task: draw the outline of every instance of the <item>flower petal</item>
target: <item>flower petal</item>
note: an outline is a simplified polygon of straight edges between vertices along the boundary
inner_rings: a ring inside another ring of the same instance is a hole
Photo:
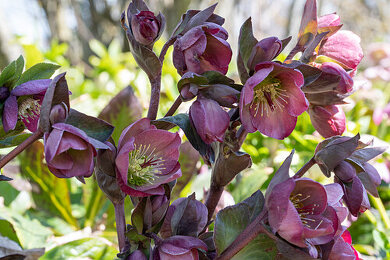
[[[11,92],[12,95],[18,96],[31,95],[43,93],[46,91],[49,86],[51,82],[51,79],[42,79],[38,80],[35,80],[29,81],[20,85],[16,86]]]
[[[4,104],[2,121],[3,125],[4,131],[7,132],[14,129],[17,123],[18,115],[18,106],[16,96],[12,95],[10,95],[6,100]]]
[[[120,150],[125,143],[129,142],[131,138],[140,133],[146,130],[151,129],[156,129],[156,127],[155,126],[150,124],[150,120],[147,118],[142,118],[130,125],[125,129],[122,132],[118,142],[118,151]]]

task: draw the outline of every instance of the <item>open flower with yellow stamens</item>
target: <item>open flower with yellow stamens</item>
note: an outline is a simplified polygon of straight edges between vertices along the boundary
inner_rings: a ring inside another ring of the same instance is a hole
[[[43,98],[49,85],[50,85],[51,79],[41,79],[39,80],[35,80],[29,81],[17,86],[10,91],[5,87],[0,87],[0,100],[4,99],[4,105],[2,117],[2,121],[5,133],[14,129],[19,118],[31,132],[36,132],[40,114],[40,110]]]
[[[122,191],[131,196],[141,197],[155,195],[161,195],[165,193],[162,184],[170,182],[180,177],[181,175],[180,165],[178,161],[179,155],[179,148],[181,143],[181,139],[177,133],[172,133],[165,130],[161,130],[150,124],[150,119],[144,118],[137,121],[125,129],[121,135],[118,144],[118,152],[115,162],[117,174],[117,180]]]
[[[336,211],[331,205],[328,200],[327,191],[323,185],[310,179],[304,178],[299,179],[290,178],[273,186],[266,199],[266,203],[268,210],[268,220],[273,232],[277,233],[283,238],[296,246],[305,248],[311,245],[317,245],[324,244],[332,240],[340,226],[340,221]],[[341,196],[342,194],[341,189],[339,189]]]
[[[254,75],[247,80],[242,90],[240,100],[240,115],[241,121],[246,130],[252,133],[258,130],[265,135],[278,139],[283,139],[291,134],[295,127],[298,116],[308,109],[308,102],[301,88],[304,82],[303,75],[297,70],[286,67],[278,63],[272,62],[264,62],[256,65]]]

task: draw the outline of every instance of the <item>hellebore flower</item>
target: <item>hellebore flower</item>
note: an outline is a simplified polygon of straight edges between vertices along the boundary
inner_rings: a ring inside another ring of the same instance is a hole
[[[150,124],[150,119],[144,118],[135,122],[126,128],[122,133],[118,143],[116,162],[117,180],[122,191],[131,196],[143,197],[154,195],[163,195],[165,191],[162,185],[163,184],[173,181],[181,176],[180,165],[178,161],[181,140],[178,134],[158,129],[154,126]]]
[[[163,238],[167,238],[172,236],[179,235],[197,237],[207,224],[208,211],[205,205],[191,196],[187,198],[180,198],[174,201],[169,207],[162,226],[160,232],[160,233]],[[172,221],[173,217],[176,221]]]
[[[15,88],[10,91],[6,87],[1,87],[1,100],[5,100],[4,105],[2,119],[4,130],[6,132],[15,128],[18,118],[20,118],[29,131],[36,132],[40,114],[40,109],[44,95],[51,82],[51,79],[42,79],[40,80],[32,80],[15,87]]]
[[[78,177],[81,181],[85,177],[89,177],[92,175],[94,166],[94,158],[97,154],[96,148],[106,149],[109,147],[98,141],[87,136],[85,132],[71,125],[63,123],[58,123],[53,125],[52,126],[52,130],[44,134],[44,146],[45,158],[48,168],[56,177],[65,178]]]
[[[360,37],[350,31],[340,30],[322,42],[319,48],[318,55],[322,55],[331,58],[345,69],[350,70],[355,70],[363,57],[363,53],[362,49],[360,45]]]
[[[136,250],[130,254],[126,259],[127,260],[147,260],[147,258],[141,250]]]
[[[273,232],[278,234],[289,242],[299,247],[307,248],[309,244],[314,245],[324,244],[332,240],[340,224],[337,214],[334,208],[328,205],[326,188],[323,185],[310,179],[303,178],[299,179],[288,178],[288,179],[275,185],[266,198],[266,203],[268,210],[268,220]]]
[[[223,75],[227,73],[228,68],[232,55],[232,51],[227,41],[228,35],[227,31],[219,25],[214,23],[207,22],[202,25],[197,26],[188,31],[181,37],[177,39],[174,45],[173,56],[173,63],[179,74],[182,75],[188,71],[200,74],[206,71],[220,71]]]
[[[161,26],[160,22],[154,14],[153,12],[149,11],[141,11],[136,14],[131,16],[131,29],[135,40],[141,44],[145,45],[149,45],[153,43],[159,35],[160,27]]]
[[[158,245],[154,248],[153,253],[153,260],[176,260],[174,259],[180,260],[185,259],[198,260],[199,256],[198,249],[206,251],[207,250],[207,246],[204,242],[197,238],[185,236],[174,236],[164,240]]]
[[[301,88],[304,82],[302,74],[297,70],[285,67],[277,63],[271,62],[264,62],[256,66],[254,75],[247,80],[242,90],[240,100],[240,115],[241,121],[246,130],[252,133],[257,130],[266,135],[278,139],[283,139],[288,136],[294,130],[298,116],[308,109],[308,103]]]
[[[353,80],[349,74],[339,65],[335,63],[331,62],[324,62],[321,66],[321,70],[324,72],[328,74],[335,75],[340,77],[340,80],[337,86],[334,90],[335,91],[341,94],[345,94],[350,93],[353,89]]]
[[[191,105],[189,112],[189,117],[201,139],[206,143],[209,144],[216,141],[223,142],[223,138],[226,130],[229,126],[230,118],[227,112],[223,110],[217,102],[213,100],[201,97],[197,97],[199,98]]]
[[[320,135],[326,138],[337,135],[341,135],[345,130],[346,124],[346,120],[345,115],[343,111],[340,107],[333,105],[328,106],[310,106],[308,110],[313,127],[315,128]]]

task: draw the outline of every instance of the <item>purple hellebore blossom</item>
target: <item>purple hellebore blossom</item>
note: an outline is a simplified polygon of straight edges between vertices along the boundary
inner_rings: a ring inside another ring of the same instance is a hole
[[[335,91],[341,94],[345,94],[350,93],[353,89],[353,80],[351,76],[339,65],[337,63],[329,62],[323,62],[321,66],[321,70],[326,73],[331,75],[335,75],[340,77],[340,79],[339,83],[334,91]]]
[[[177,39],[174,45],[173,56],[173,63],[180,75],[182,75],[188,71],[200,74],[206,71],[220,71],[223,75],[227,73],[228,68],[232,55],[232,51],[228,42],[227,43],[228,33],[224,28],[217,24],[209,22],[204,23],[191,29],[182,36]]]
[[[335,209],[328,204],[327,191],[323,185],[310,179],[304,178],[299,179],[289,178],[288,179],[275,185],[266,197],[266,203],[268,210],[268,220],[273,232],[278,234],[289,242],[299,247],[305,248],[311,245],[317,245],[324,244],[331,241],[339,228],[340,222],[339,218]]]
[[[240,115],[241,121],[246,130],[251,133],[258,131],[268,136],[278,139],[283,139],[291,134],[295,127],[299,115],[306,111],[309,105],[307,100],[301,89],[304,82],[303,75],[297,70],[289,68],[274,62],[264,62],[256,65],[254,75],[247,80],[242,90],[240,100]]]
[[[126,259],[127,260],[147,260],[147,258],[144,253],[140,250],[136,250],[130,254]]]
[[[362,49],[360,45],[360,37],[350,31],[344,30],[340,30],[322,42],[319,48],[318,55],[322,55],[330,58],[334,60],[345,69],[350,70],[355,70],[363,57],[363,53]]]
[[[315,128],[320,135],[326,138],[337,135],[341,135],[345,131],[346,125],[346,120],[345,115],[342,109],[335,105],[330,105],[328,106],[310,106],[308,110],[313,127]]]
[[[39,80],[32,80],[17,86],[9,92],[9,90],[4,87],[1,88],[1,100],[5,99],[2,118],[3,127],[5,132],[7,132],[14,129],[19,117],[30,132],[36,132],[40,114],[40,109],[44,95],[51,82],[51,79],[41,79]]]
[[[161,195],[165,194],[163,184],[173,181],[181,176],[180,164],[178,162],[181,140],[178,133],[172,133],[165,130],[161,130],[150,124],[150,119],[143,118],[138,120],[126,128],[122,133],[119,139],[117,151],[117,156],[115,162],[117,174],[117,180],[122,191],[131,196],[143,197],[154,195]]]
[[[44,134],[44,148],[45,158],[48,168],[56,177],[63,178],[67,178],[76,177],[82,181],[84,177],[89,177],[92,175],[94,167],[94,158],[97,154],[96,148],[107,149],[108,146],[94,139],[88,137],[85,132],[71,125],[63,123],[57,123],[52,126],[52,130]]]
[[[322,245],[321,248],[323,252],[323,259],[338,260],[359,260],[359,257],[357,252],[353,246],[352,245],[352,239],[350,234],[348,230],[346,229],[345,229],[342,234],[335,237],[334,240],[325,245]]]
[[[191,105],[189,112],[189,117],[201,139],[206,143],[209,144],[216,141],[223,142],[223,138],[226,130],[229,126],[230,118],[227,112],[223,110],[217,102],[213,100],[201,97],[197,97],[199,98]]]
[[[153,12],[149,11],[141,11],[137,14],[131,16],[131,29],[133,33],[135,40],[141,44],[145,45],[149,45],[153,43],[157,37],[159,33],[160,27],[161,26],[159,21],[156,17]]]
[[[204,242],[197,238],[186,236],[174,236],[164,240],[158,245],[154,248],[153,253],[153,260],[198,260],[199,256],[198,249],[206,251],[207,250],[207,246]]]

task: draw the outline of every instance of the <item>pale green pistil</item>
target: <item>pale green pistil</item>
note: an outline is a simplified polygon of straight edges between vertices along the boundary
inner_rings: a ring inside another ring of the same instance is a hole
[[[140,146],[135,145],[135,149],[129,153],[129,163],[128,174],[127,179],[128,185],[135,186],[141,186],[146,184],[151,183],[155,180],[157,174],[159,174],[163,168],[161,166],[162,160],[161,158],[157,158],[153,155],[153,151],[149,151],[150,146],[138,145]]]

